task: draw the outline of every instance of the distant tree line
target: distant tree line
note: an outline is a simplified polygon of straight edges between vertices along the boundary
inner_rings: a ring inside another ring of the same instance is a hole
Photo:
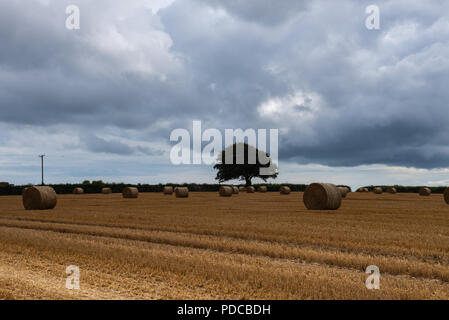
[[[114,183],[109,183],[101,181],[87,181],[87,180],[82,183],[76,184],[49,184],[49,186],[53,187],[58,194],[71,194],[74,188],[79,187],[83,188],[86,194],[90,194],[101,193],[102,188],[106,187],[110,187],[114,193],[121,193],[124,188],[130,186],[139,188],[139,192],[162,192],[163,186],[171,186],[175,187],[177,186],[188,187],[190,192],[218,192],[221,185],[231,185],[226,183],[220,184],[201,184],[191,183],[177,184],[173,183],[159,184],[136,184]],[[282,185],[289,186],[292,191],[304,191],[307,185],[303,184],[254,184],[256,188],[261,185],[267,186],[267,190],[278,192],[281,186]],[[27,185],[17,186],[9,185],[0,187],[0,195],[21,195],[23,188],[32,185]],[[244,182],[233,185],[240,186],[245,186]]]
[[[102,187],[110,187],[114,193],[121,193],[124,188],[130,186],[137,187],[140,192],[162,192],[163,187],[167,185],[176,187],[177,186],[188,187],[190,192],[217,192],[222,185],[231,185],[226,183],[220,184],[201,184],[191,183],[177,184],[173,183],[161,184],[139,184],[109,183],[101,181],[87,181],[77,184],[50,184],[49,186],[53,187],[58,194],[71,194],[74,188],[79,187],[83,188],[86,194],[90,194],[101,193]],[[307,185],[305,184],[292,184],[287,183],[283,184],[253,184],[256,188],[261,185],[267,186],[267,190],[270,192],[278,192],[281,186],[289,186],[291,191],[302,192],[306,189]],[[425,186],[414,186],[384,185],[371,185],[365,187],[372,191],[374,187],[381,187],[385,192],[388,187],[395,187],[398,193],[418,193],[420,188],[427,187]],[[22,195],[22,189],[30,185],[15,186],[13,185],[0,185],[0,195]],[[442,194],[447,187],[443,186],[437,187],[428,187],[434,194]],[[245,182],[234,184],[235,186],[245,186]],[[342,185],[337,185],[347,187],[351,190],[350,186]]]

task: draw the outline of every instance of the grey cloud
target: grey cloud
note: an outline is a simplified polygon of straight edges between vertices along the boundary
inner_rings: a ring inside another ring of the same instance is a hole
[[[94,152],[99,152],[116,154],[123,155],[132,155],[135,151],[131,147],[125,144],[118,141],[108,141],[104,139],[100,138],[96,136],[89,136],[84,139],[84,143],[86,144],[88,150]]]
[[[255,22],[264,25],[276,25],[285,22],[296,15],[300,12],[305,10],[309,1],[303,0],[285,0],[281,1],[267,0],[229,0],[225,1],[215,0],[200,0],[204,3],[216,7],[220,7],[225,9],[230,13],[242,19]]]
[[[115,140],[107,140],[94,135],[84,135],[82,141],[89,151],[97,153],[107,153],[121,155],[131,155],[140,153],[142,154],[154,156],[159,156],[163,154],[163,150],[158,150],[154,148],[141,146],[130,146],[122,142]]]
[[[83,23],[78,33],[64,29],[64,7],[70,1],[51,1],[49,6],[42,6],[36,1],[24,6],[18,1],[0,2],[0,101],[1,121],[13,125],[51,126],[70,123],[83,129],[90,138],[82,140],[90,152],[104,152],[130,156],[138,154],[158,155],[160,151],[97,138],[107,126],[114,128],[118,134],[128,139],[131,132],[152,139],[168,139],[171,130],[178,127],[190,128],[192,120],[202,120],[205,128],[287,128],[288,135],[280,137],[280,160],[319,163],[335,166],[380,163],[428,168],[446,166],[449,160],[446,150],[449,134],[447,109],[449,78],[449,29],[449,2],[438,1],[426,4],[419,1],[379,1],[381,12],[381,31],[368,31],[364,26],[364,7],[371,2],[303,1],[178,1],[154,15],[143,7],[131,12],[123,1],[79,1]],[[276,98],[282,103],[276,113],[264,115],[259,111],[261,104]],[[211,13],[210,6],[224,8],[232,17]],[[299,92],[310,99],[301,102],[292,98]]]

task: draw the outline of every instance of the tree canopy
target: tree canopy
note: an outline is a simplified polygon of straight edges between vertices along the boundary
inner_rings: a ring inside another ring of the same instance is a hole
[[[246,181],[246,187],[252,184],[251,180],[254,178],[262,178],[265,182],[269,178],[276,178],[278,174],[277,166],[273,162],[268,153],[260,151],[256,148],[245,143],[236,143],[224,149],[217,160],[217,164],[214,165],[214,169],[218,170],[216,178],[220,183],[225,181],[237,179]]]

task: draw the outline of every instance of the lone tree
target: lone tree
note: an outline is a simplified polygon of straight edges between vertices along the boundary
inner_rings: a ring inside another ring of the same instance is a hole
[[[214,168],[218,170],[216,178],[220,183],[226,181],[236,179],[245,180],[247,186],[251,186],[251,180],[256,177],[267,181],[268,178],[276,178],[278,174],[277,166],[272,161],[269,154],[245,143],[235,143],[222,151]]]

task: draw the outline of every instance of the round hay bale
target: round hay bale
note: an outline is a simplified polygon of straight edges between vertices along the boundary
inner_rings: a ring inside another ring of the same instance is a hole
[[[252,186],[248,186],[250,187],[246,187],[246,192],[249,193],[254,193],[255,192],[255,188]]]
[[[175,189],[175,193],[176,197],[181,198],[185,198],[189,196],[189,192],[188,187],[176,187]]]
[[[101,192],[104,194],[110,194],[112,193],[112,189],[108,187],[105,187],[104,189],[103,187]]]
[[[22,197],[24,208],[27,210],[47,210],[52,209],[56,206],[57,202],[57,196],[55,191],[52,187],[44,186],[35,186],[31,187],[24,188]]]
[[[447,204],[449,204],[449,187],[445,189],[444,194],[444,199]]]
[[[327,183],[311,183],[306,189],[303,196],[303,200],[305,205],[307,209],[312,210],[335,210],[339,208],[341,204],[342,197],[341,196],[341,192],[335,185]]]
[[[424,188],[420,188],[419,193],[420,196],[430,196],[431,192],[431,189],[430,189],[426,187]]]
[[[373,190],[374,193],[377,194],[382,194],[383,191],[382,188],[378,187],[375,187]]]
[[[290,187],[286,186],[281,186],[280,189],[280,194],[285,195],[286,195],[290,194],[291,190]]]
[[[340,191],[342,199],[343,198],[345,198],[349,190],[347,187],[338,187],[339,192]]]
[[[84,194],[84,190],[83,188],[77,187],[78,188],[74,188],[73,193],[74,194]]]
[[[235,186],[231,187],[233,188],[233,194],[239,194],[239,188]]]
[[[122,192],[123,198],[138,198],[139,191],[138,190],[136,187],[125,187]]]
[[[240,193],[241,192],[245,192],[246,190],[246,188],[242,186],[240,187],[239,188]]]
[[[228,186],[221,186],[219,189],[219,195],[222,197],[231,197],[234,191],[232,187]]]
[[[267,192],[267,187],[265,186],[259,186],[258,188],[258,192],[264,193]]]
[[[360,187],[361,188],[357,189],[357,192],[369,192],[369,189],[368,188]]]
[[[22,189],[22,197],[24,193],[24,192],[30,187],[26,187]]]
[[[172,195],[173,193],[173,187],[171,186],[165,186],[163,189],[163,194],[166,195]]]
[[[396,194],[397,192],[396,188],[392,187],[388,188],[387,188],[386,192],[392,194]]]

